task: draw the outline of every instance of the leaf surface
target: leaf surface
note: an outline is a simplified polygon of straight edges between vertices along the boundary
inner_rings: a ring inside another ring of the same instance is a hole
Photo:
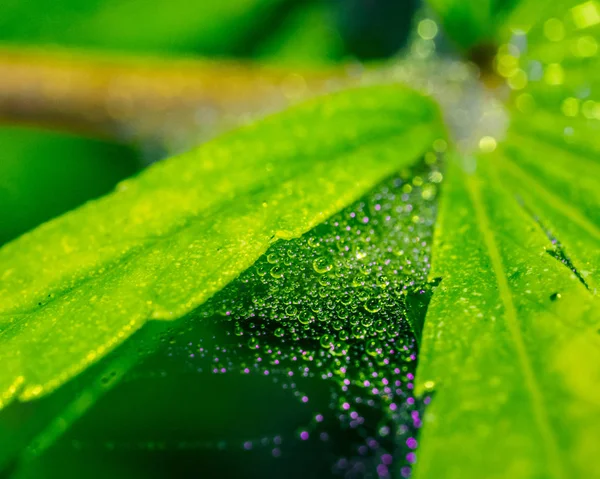
[[[389,177],[355,202],[297,239],[273,244],[251,267],[194,311],[175,322],[154,321],[144,327],[98,363],[55,392],[33,402],[15,404],[0,413],[0,463],[12,462],[17,452],[22,464],[39,455],[56,458],[60,450],[72,451],[71,444],[93,438],[96,425],[100,426],[103,443],[113,440],[110,423],[136,443],[144,443],[151,427],[153,440],[181,441],[195,420],[213,444],[237,431],[237,438],[262,435],[266,426],[281,435],[294,434],[297,426],[289,427],[301,415],[326,410],[333,420],[327,427],[330,434],[338,427],[345,427],[338,415],[353,413],[344,409],[340,393],[352,404],[353,398],[368,395],[374,399],[368,406],[374,417],[370,425],[396,424],[398,412],[387,407],[392,401],[409,407],[404,391],[385,389],[388,376],[406,382],[415,372],[415,340],[409,326],[420,303],[428,301],[423,291],[428,272],[439,171],[429,152],[426,160]],[[311,367],[311,378],[303,377],[295,388],[287,389],[281,385],[295,381],[292,370],[302,376],[305,367]],[[373,371],[374,346],[377,350],[379,379],[364,380],[365,371]],[[240,381],[261,393],[258,401],[251,401]],[[27,422],[9,421],[36,407],[36,417],[28,416]],[[309,407],[293,393],[298,387],[310,396]],[[344,350],[351,359],[352,368],[345,368],[339,353]],[[225,402],[237,403],[242,396],[246,407],[237,407],[235,414]],[[226,364],[226,374],[214,375],[215,363]],[[322,456],[329,472],[328,443],[323,443]],[[207,469],[206,455],[195,455],[194,462]],[[345,438],[339,447],[355,449],[353,439]],[[141,429],[129,420],[141,417],[145,427]],[[240,414],[250,417],[259,427],[250,427]],[[401,443],[414,434],[413,426],[405,431]],[[157,394],[148,396],[147,389],[163,392],[166,402]],[[247,373],[255,377],[248,384],[244,370],[254,364]],[[344,392],[347,380],[354,384],[352,392]],[[176,425],[179,417],[187,426],[183,430]],[[151,352],[151,358],[143,358],[139,350]],[[226,452],[246,451],[233,445]],[[333,375],[315,373],[332,370],[340,372]],[[108,405],[116,396],[118,406]],[[307,359],[297,363],[297,354]],[[160,426],[163,421],[172,434]],[[321,391],[315,398],[310,391]]]
[[[500,151],[479,158],[475,172],[467,174],[457,160],[450,164],[440,208],[430,277],[442,277],[442,283],[434,294],[425,323],[417,386],[422,391],[435,389],[434,399],[426,414],[416,478],[537,477],[593,477],[600,474],[595,456],[600,414],[600,344],[598,306],[594,291],[598,278],[600,229],[597,214],[600,203],[597,190],[582,190],[568,181],[598,166],[553,152],[554,164],[546,167],[547,157],[534,154],[541,151],[516,135],[511,134]]]
[[[0,389],[4,404],[16,396],[25,401],[51,391],[111,350],[150,319],[175,319],[193,309],[245,270],[276,240],[297,237],[362,195],[378,182],[419,157],[442,132],[437,108],[429,99],[397,85],[344,92],[313,101],[210,142],[199,149],[155,165],[133,179],[121,183],[113,194],[84,206],[42,226],[0,249],[0,362]]]
[[[600,321],[597,293],[600,276],[600,262],[599,125],[596,69],[600,26],[599,2],[559,1],[546,4],[541,14],[539,1],[520,1],[498,32],[498,38],[508,42],[500,47],[495,66],[512,91],[509,101],[510,128],[493,153],[455,156],[446,175],[434,245],[431,278],[440,277],[442,282],[433,297],[425,322],[417,383],[419,391],[435,390],[422,433],[416,478],[532,478],[583,478],[600,476],[597,455],[598,431],[600,427]]]

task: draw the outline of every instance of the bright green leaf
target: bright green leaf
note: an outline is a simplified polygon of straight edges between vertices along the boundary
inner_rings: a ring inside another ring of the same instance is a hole
[[[425,321],[417,384],[420,391],[434,390],[433,400],[424,420],[416,478],[435,478],[584,478],[600,476],[596,448],[600,423],[600,319],[597,296],[600,273],[600,196],[597,183],[600,175],[597,104],[597,40],[600,26],[591,13],[586,16],[589,25],[577,24],[576,13],[583,3],[593,10],[597,2],[559,1],[546,4],[541,16],[539,1],[520,1],[498,36],[509,43],[500,47],[495,66],[512,91],[509,107],[510,127],[505,136],[485,147],[490,153],[451,160],[441,201],[432,262],[432,277],[441,277],[441,284],[435,292]]]
[[[538,47],[546,43],[543,47],[546,54],[558,58],[558,62],[562,61],[565,54],[570,55],[577,51],[589,51],[590,45],[578,40],[582,37],[597,34],[600,24],[600,3],[596,0],[562,0],[541,3],[537,0],[494,0],[472,1],[450,0],[429,0],[428,2],[438,16],[448,35],[461,49],[465,50],[482,45],[500,46],[513,38],[527,34],[527,42],[519,45],[522,51],[530,58],[532,53],[539,52]]]
[[[597,213],[600,203],[597,191],[578,191],[579,182],[568,183],[590,166],[589,175],[599,167],[568,153],[553,152],[554,164],[546,168],[546,157],[535,153],[541,151],[514,135],[499,152],[479,157],[474,173],[465,172],[457,160],[450,163],[440,207],[432,265],[432,276],[443,279],[433,297],[425,324],[417,383],[421,391],[435,389],[434,399],[426,415],[421,441],[417,478],[467,478],[596,477],[600,472],[596,458],[597,433],[600,428],[600,337],[597,332],[600,321],[594,296],[581,279],[597,284],[600,229]],[[586,210],[586,202],[595,203],[595,210]],[[563,254],[574,261],[575,273]],[[576,194],[585,196],[585,201],[577,201]],[[557,238],[559,246],[553,244],[551,238]]]
[[[18,457],[22,464],[38,461],[39,455],[55,458],[62,451],[72,452],[71,444],[95,435],[93,431],[100,426],[103,443],[111,441],[110,423],[136,443],[143,443],[151,426],[153,438],[180,442],[182,430],[174,426],[180,416],[190,428],[194,422],[203,424],[201,435],[210,435],[213,442],[235,435],[240,439],[251,430],[254,436],[268,433],[262,426],[275,422],[270,432],[284,435],[297,429],[299,416],[320,410],[335,417],[346,412],[340,399],[346,387],[339,374],[319,374],[315,371],[338,371],[345,363],[339,353],[345,349],[353,364],[342,375],[353,383],[351,397],[371,396],[374,383],[357,380],[373,368],[373,358],[378,357],[377,371],[384,384],[389,376],[404,381],[416,370],[414,337],[406,320],[422,322],[431,289],[425,286],[428,271],[439,171],[430,151],[427,160],[385,180],[361,198],[299,238],[274,244],[249,268],[195,311],[175,322],[155,321],[146,325],[106,357],[52,394],[28,403],[15,404],[0,413],[0,467]],[[385,407],[396,398],[401,404],[405,398],[396,392],[391,396],[381,388],[367,407],[378,417],[377,424],[396,424],[398,411]],[[314,373],[296,386],[311,396],[309,409],[295,394],[282,401],[274,399],[292,391],[280,388],[296,369],[301,374],[308,365]],[[261,401],[253,403],[247,418],[261,426],[249,428],[246,421],[239,422],[240,412],[249,410],[249,397],[240,389],[247,365],[254,364],[251,384],[261,391]],[[222,398],[233,395],[236,402],[242,394],[245,406],[233,414]],[[130,421],[129,404],[146,425],[142,430]],[[227,365],[225,377],[212,372],[215,361]],[[163,401],[156,395],[147,396],[146,389],[163,390],[169,401]],[[257,356],[269,375],[255,369]],[[314,390],[329,391],[330,395],[311,397]],[[275,397],[263,380],[280,390]],[[22,415],[28,410],[27,421],[9,421]],[[152,352],[153,359],[145,359],[139,350]],[[194,457],[208,468],[206,456]],[[159,427],[165,418],[171,433]],[[329,350],[322,345],[324,337],[331,341]],[[404,440],[412,435],[412,429],[404,431]],[[222,406],[215,410],[210,405],[215,401]],[[193,412],[185,408],[183,403],[193,406]],[[300,353],[306,360],[293,360]],[[338,405],[328,409],[329,400]],[[402,355],[392,353],[401,347]],[[210,398],[201,393],[210,390]]]
[[[565,40],[579,34],[583,35],[597,32],[600,25],[600,3],[596,0],[558,0],[554,2],[545,3],[542,10],[539,0],[522,0],[518,2],[502,29],[503,38],[508,39],[512,33],[527,33],[529,42],[534,47],[533,52],[545,42],[549,42],[548,46],[553,45],[554,54],[564,53]]]
[[[120,184],[114,194],[88,204],[21,237],[0,249],[1,345],[0,396],[5,403],[15,397],[26,400],[51,391],[113,349],[149,319],[175,319],[193,309],[245,270],[276,240],[297,237],[353,201],[391,173],[417,159],[442,132],[437,108],[430,100],[402,87],[390,86],[343,92],[313,101],[210,142],[199,149],[155,165],[133,179]]]

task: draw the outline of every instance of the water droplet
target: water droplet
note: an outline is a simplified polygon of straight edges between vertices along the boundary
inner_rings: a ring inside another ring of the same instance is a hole
[[[366,301],[364,306],[366,310],[372,313],[374,313],[378,312],[381,308],[381,304],[379,300],[379,298],[371,298]]]
[[[283,328],[279,327],[274,330],[274,335],[279,338],[283,337],[285,335],[285,331]]]
[[[322,274],[328,272],[332,269],[332,265],[330,263],[327,259],[323,257],[319,257],[313,261],[313,267],[316,272],[320,274]]]
[[[324,334],[320,339],[320,343],[323,348],[330,349],[333,345],[333,336],[332,336],[328,334]]]

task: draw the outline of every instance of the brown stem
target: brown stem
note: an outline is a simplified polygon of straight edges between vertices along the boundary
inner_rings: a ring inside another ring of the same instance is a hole
[[[121,141],[157,141],[186,146],[214,133],[225,125],[238,123],[249,116],[269,112],[314,93],[326,90],[333,72],[329,71],[296,72],[291,70],[240,62],[187,59],[165,59],[94,56],[90,57],[79,52],[17,49],[0,47],[0,122],[27,124]]]

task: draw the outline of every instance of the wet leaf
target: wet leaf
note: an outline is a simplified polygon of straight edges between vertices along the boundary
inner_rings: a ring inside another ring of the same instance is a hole
[[[516,115],[513,128],[497,151],[472,159],[451,162],[441,203],[432,264],[432,276],[443,280],[434,294],[425,323],[418,376],[419,391],[435,389],[435,397],[425,419],[417,477],[490,477],[591,477],[600,474],[595,458],[600,412],[600,345],[598,305],[596,295],[600,269],[598,246],[600,239],[600,197],[594,184],[600,175],[599,165],[590,151],[583,153],[577,146],[567,144],[561,136],[542,138],[522,134],[521,119]],[[579,132],[590,139],[591,130]],[[481,450],[494,451],[489,454],[477,454]]]
[[[479,155],[456,154],[445,177],[432,258],[432,278],[441,278],[425,320],[417,383],[419,391],[434,390],[434,398],[425,418],[416,478],[542,477],[547,478],[598,477],[597,442],[600,425],[600,319],[597,296],[600,268],[600,196],[597,183],[600,176],[596,76],[600,10],[597,2],[566,1],[549,3],[540,16],[539,1],[521,1],[503,28],[507,44],[500,46],[495,67],[511,92],[509,104],[510,128],[503,138],[481,138]]]
[[[581,281],[581,272],[555,255],[556,248],[545,229],[550,227],[569,255],[571,250],[587,260],[574,266],[588,269],[590,281],[597,273],[598,223],[587,217],[577,204],[571,206],[562,198],[563,192],[533,178],[523,183],[526,172],[508,148],[500,153],[480,158],[475,173],[466,173],[456,161],[450,165],[440,210],[432,263],[432,276],[443,278],[433,297],[426,320],[417,378],[419,391],[435,389],[434,399],[427,413],[422,436],[417,477],[514,477],[592,477],[600,472],[594,459],[599,421],[600,337],[597,331],[600,324],[594,295]],[[530,163],[544,164],[537,157],[529,156]],[[558,205],[574,209],[574,214]]]
[[[222,137],[194,151],[155,165],[133,179],[120,184],[114,194],[90,203],[19,238],[0,249],[1,345],[0,389],[4,404],[16,397],[26,401],[51,391],[116,347],[149,319],[174,320],[196,307],[250,266],[275,241],[299,236],[357,198],[398,169],[413,162],[442,133],[437,108],[430,100],[402,87],[392,86],[342,92],[292,109]]]
[[[285,444],[280,458],[253,469],[252,476],[261,477],[287,462],[297,476],[299,466],[314,476],[330,477],[331,458],[376,440],[379,448],[360,459],[367,470],[375,467],[381,454],[394,452],[402,460],[396,445],[414,436],[417,402],[411,390],[415,369],[416,342],[407,320],[414,318],[406,306],[428,301],[425,293],[436,202],[435,191],[441,175],[430,151],[425,154],[428,160],[390,177],[352,204],[299,238],[273,244],[252,266],[196,310],[175,322],[151,322],[102,360],[57,391],[36,401],[14,404],[0,414],[0,428],[6,431],[0,438],[0,466],[17,462],[22,469],[75,452],[72,445],[99,453],[107,443],[119,450],[126,436],[130,444],[151,445],[159,441],[166,448],[148,452],[147,460],[157,459],[168,450],[181,452],[192,436],[196,445],[187,451],[201,470],[216,470],[223,454],[230,458],[249,453],[243,445],[250,439],[260,437],[253,448],[265,446],[264,435],[281,438]],[[309,429],[311,437],[337,437],[311,446],[320,463],[306,464],[306,444],[297,433]],[[133,467],[146,467],[146,460],[135,466],[139,460],[123,451]],[[359,412],[366,419],[359,424],[355,421]],[[139,350],[153,352],[147,359]],[[163,392],[148,395],[149,389]],[[356,427],[347,431],[348,421]],[[69,477],[65,467],[60,474]],[[94,375],[100,380],[89,382]]]

